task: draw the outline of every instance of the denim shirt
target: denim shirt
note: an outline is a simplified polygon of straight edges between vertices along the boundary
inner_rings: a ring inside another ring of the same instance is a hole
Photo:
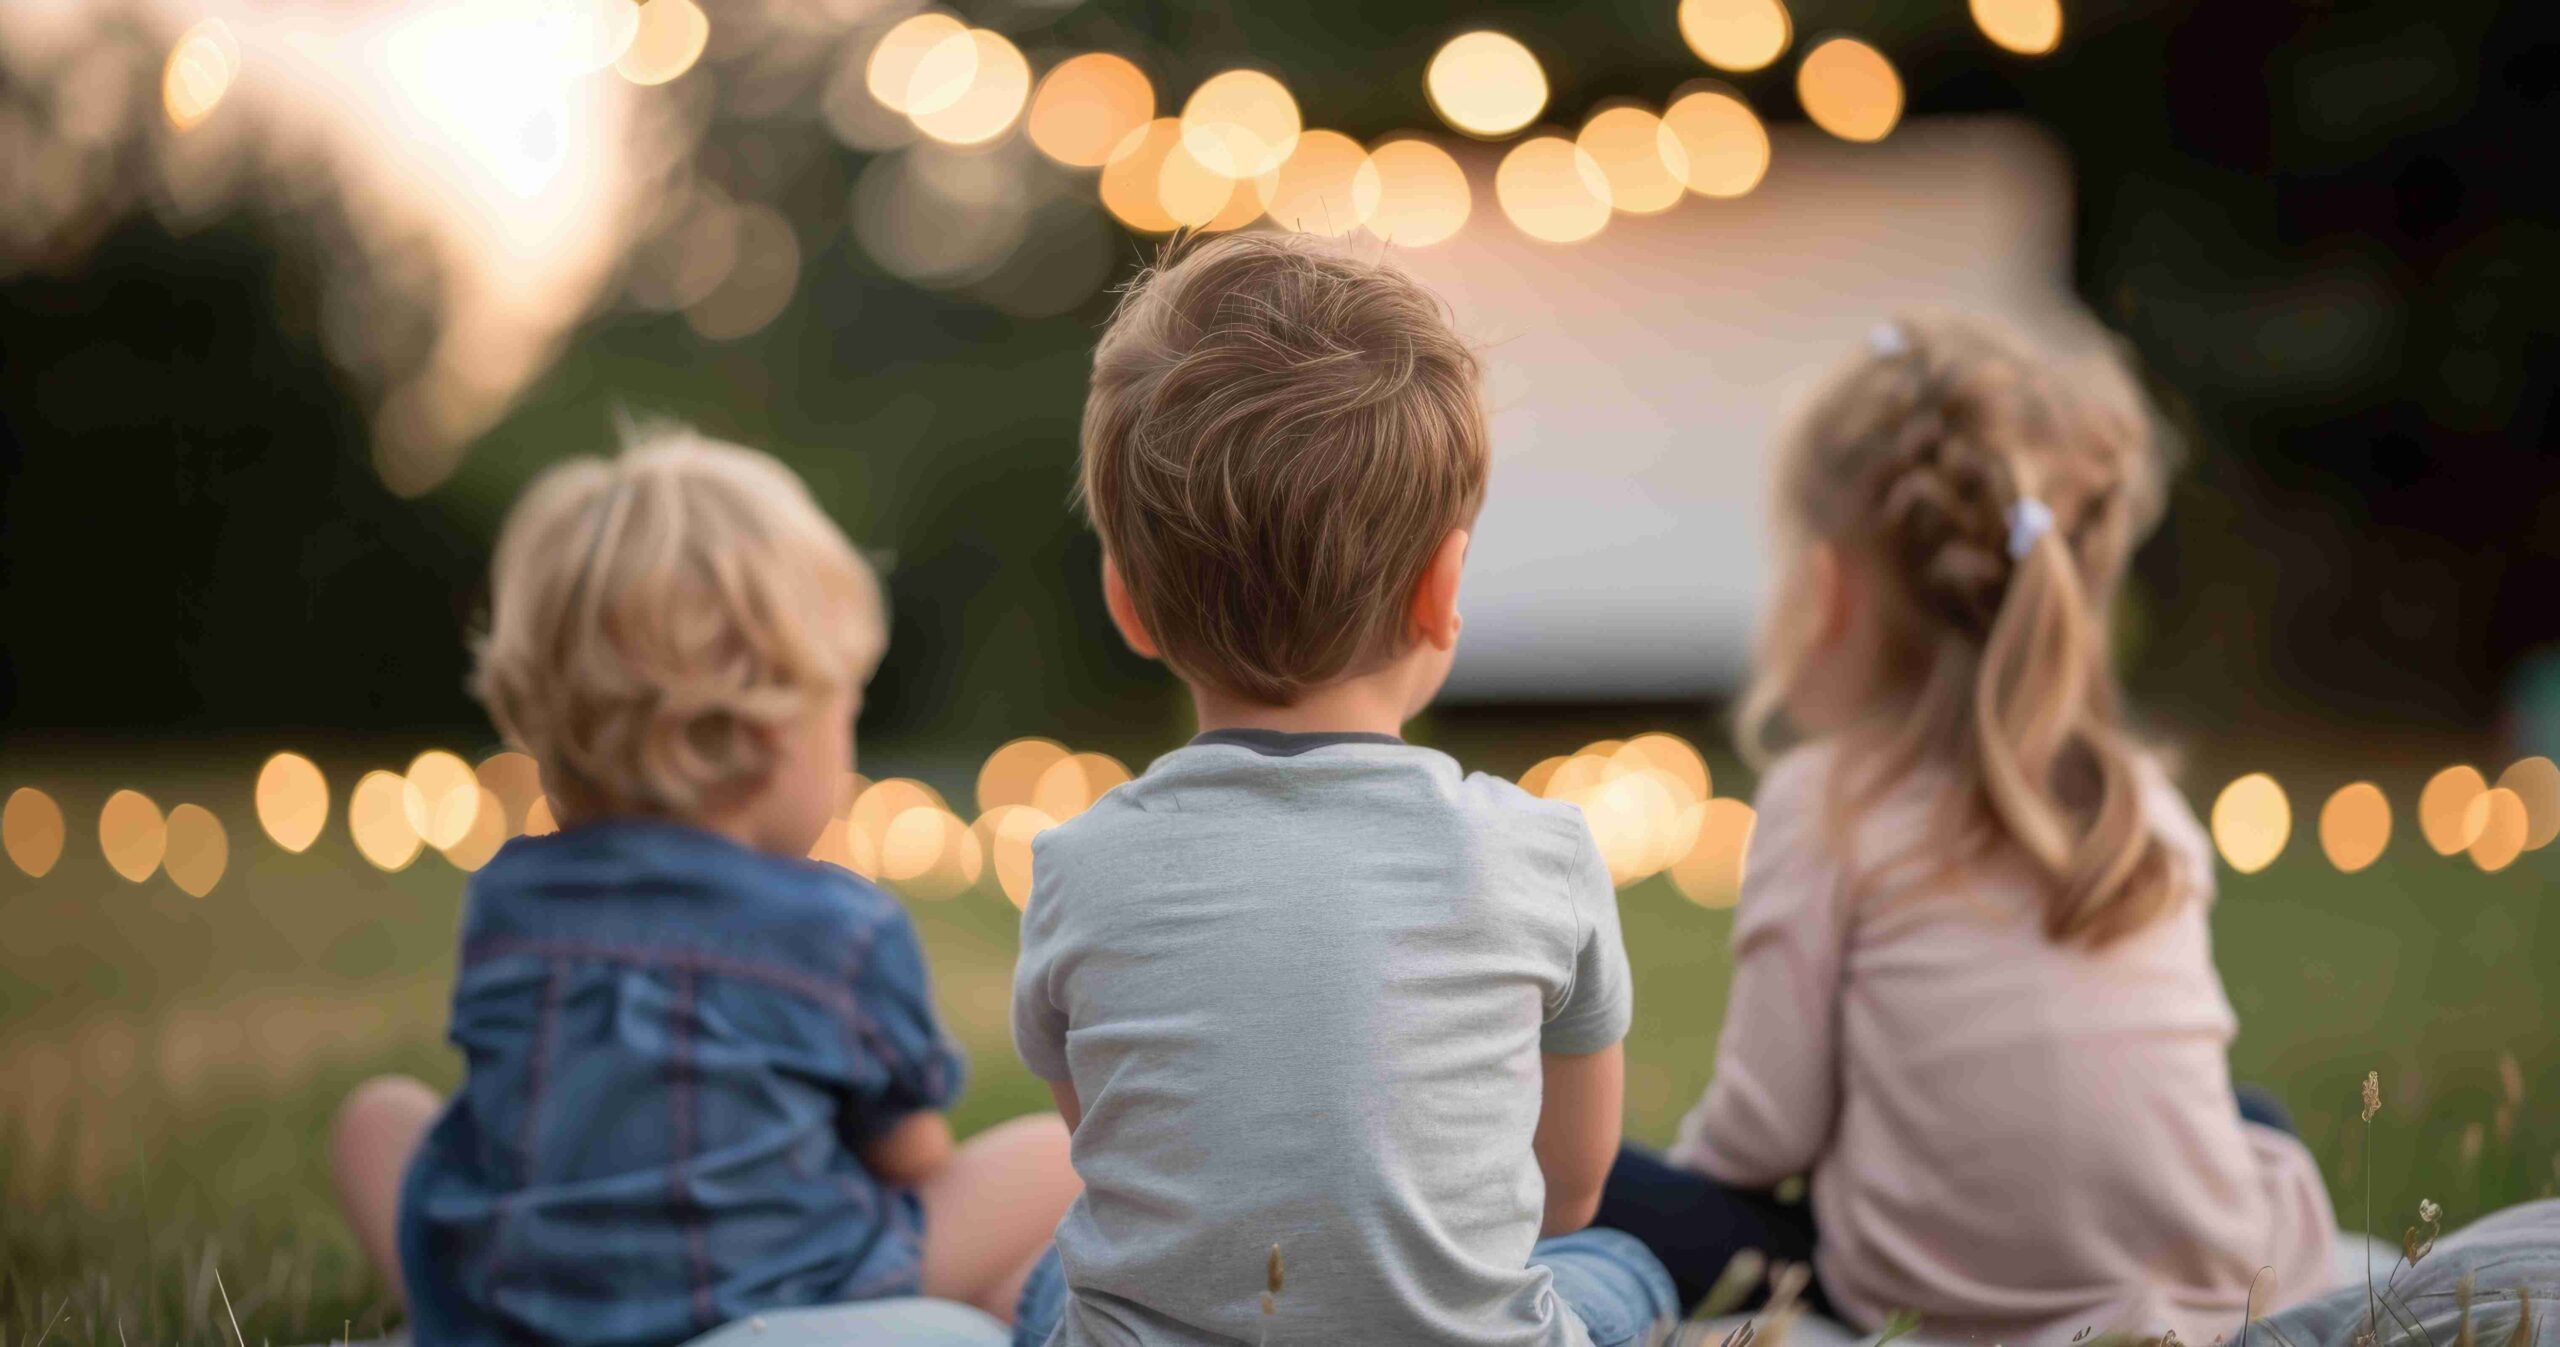
[[[907,1114],[946,1106],[959,1090],[963,1063],[933,1014],[922,953],[904,910],[882,891],[835,867],[755,852],[718,835],[667,822],[619,818],[511,842],[471,881],[449,1035],[466,1057],[466,1077],[408,1169],[400,1205],[400,1248],[415,1337],[424,1347],[463,1343],[672,1344],[755,1311],[915,1293],[919,1282],[922,1207],[914,1193],[878,1182],[857,1159],[858,1146]]]

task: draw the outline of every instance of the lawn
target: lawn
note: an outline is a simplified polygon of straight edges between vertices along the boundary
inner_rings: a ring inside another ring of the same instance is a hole
[[[0,863],[0,1343],[231,1340],[283,1343],[372,1334],[398,1321],[341,1229],[327,1189],[323,1140],[329,1112],[350,1084],[376,1071],[405,1070],[446,1086],[458,1065],[439,1037],[463,877],[434,853],[388,875],[359,859],[339,817],[309,853],[287,854],[259,833],[249,797],[262,746],[211,744],[160,753],[54,744],[12,748],[0,791],[38,784],[63,801],[72,843],[42,880]],[[2279,768],[2298,816],[2292,844],[2263,874],[2225,874],[2215,922],[2220,965],[2243,1024],[2234,1072],[2277,1089],[2294,1108],[2352,1226],[2369,1196],[2391,1240],[2423,1195],[2444,1204],[2448,1224],[2560,1187],[2560,1051],[2541,974],[2560,965],[2560,919],[2545,916],[2560,847],[2492,875],[2427,850],[2410,816],[2418,782],[2451,753],[2357,761],[2352,750]],[[1629,1128],[1660,1141],[1706,1081],[1726,983],[1728,918],[1651,879],[1621,895],[1640,1003],[1628,1079]],[[964,1130],[1046,1104],[1045,1090],[1013,1061],[1004,1026],[1015,912],[989,885],[952,899],[911,905],[935,965],[942,1007],[973,1055],[973,1082],[957,1118]],[[100,801],[124,784],[210,807],[229,830],[231,865],[209,897],[190,898],[163,876],[131,885],[108,870],[93,834]],[[1511,773],[1588,739],[1657,725],[1604,715],[1536,720],[1444,719],[1437,735],[1473,764]],[[2391,849],[2368,871],[2341,876],[2322,857],[2310,821],[2327,790],[2359,775],[2382,782],[2400,818]],[[976,756],[879,748],[866,769],[919,775],[964,800]],[[339,793],[366,766],[397,766],[422,745],[382,743],[315,752]],[[2382,1072],[2385,1104],[2364,1173],[2356,1086],[2367,1069]],[[2201,803],[2245,761],[2226,745],[2188,773]],[[1748,773],[1717,761],[1718,793],[1747,795]],[[1110,745],[1134,762],[1165,744]],[[1679,726],[1702,743],[1715,737],[1704,723]]]

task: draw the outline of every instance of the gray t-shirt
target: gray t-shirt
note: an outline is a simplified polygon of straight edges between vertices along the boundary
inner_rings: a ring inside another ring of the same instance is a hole
[[[1073,1084],[1085,1111],[1072,1151],[1086,1188],[1056,1235],[1071,1298],[1054,1344],[1149,1344],[1409,1342],[1578,1346],[1588,1338],[1528,1258],[1544,1213],[1544,1185],[1531,1148],[1541,1102],[1541,1053],[1588,1054],[1619,1042],[1631,1019],[1631,989],[1611,881],[1580,813],[1388,737],[1228,732],[1203,736],[1038,840],[1012,1005],[1016,1046],[1034,1073]],[[1268,1251],[1282,1246],[1286,1279],[1272,1318],[1261,1315]]]

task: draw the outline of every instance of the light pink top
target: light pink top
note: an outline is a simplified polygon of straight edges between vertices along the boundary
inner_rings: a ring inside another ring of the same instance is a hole
[[[2236,1336],[2255,1276],[2259,1314],[2322,1290],[2335,1219],[2314,1159],[2297,1140],[2237,1118],[2226,1054],[2237,1024],[2212,961],[2208,925],[2212,875],[2208,844],[2192,812],[2162,774],[2149,769],[2146,808],[2195,877],[2197,901],[2098,952],[2052,944],[2040,930],[2041,884],[2023,855],[1991,857],[1951,880],[1920,865],[1853,886],[1823,815],[1833,747],[1819,744],[1781,758],[1764,778],[1732,940],[1737,964],[1712,1084],[1680,1126],[1672,1160],[1736,1186],[1764,1187],[1809,1172],[1820,1280],[1845,1318],[1873,1330],[1898,1308],[1920,1312],[1925,1336],[2010,1344],[2068,1343],[2079,1330],[2176,1331],[2191,1344]],[[1860,856],[1888,856],[1930,827],[1942,780],[1919,774],[1859,813],[1844,842]]]

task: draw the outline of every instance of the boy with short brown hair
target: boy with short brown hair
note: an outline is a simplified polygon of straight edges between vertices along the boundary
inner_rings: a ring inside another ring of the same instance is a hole
[[[1099,348],[1085,422],[1082,497],[1104,545],[1108,608],[1132,648],[1168,663],[1190,688],[1202,734],[1040,841],[1015,985],[1015,1041],[1075,1128],[1074,1159],[1088,1189],[1059,1228],[1056,1257],[1034,1272],[1018,1318],[1017,1342],[1199,1344],[1252,1340],[1561,1344],[1637,1342],[1676,1312],[1669,1277],[1639,1243],[1614,1231],[1583,1231],[1616,1151],[1629,984],[1611,883],[1581,816],[1397,737],[1445,680],[1459,631],[1458,582],[1489,465],[1477,362],[1430,294],[1394,269],[1289,237],[1257,234],[1179,250],[1132,288]],[[1286,1278],[1266,1318],[1266,1260],[1277,1245]]]

